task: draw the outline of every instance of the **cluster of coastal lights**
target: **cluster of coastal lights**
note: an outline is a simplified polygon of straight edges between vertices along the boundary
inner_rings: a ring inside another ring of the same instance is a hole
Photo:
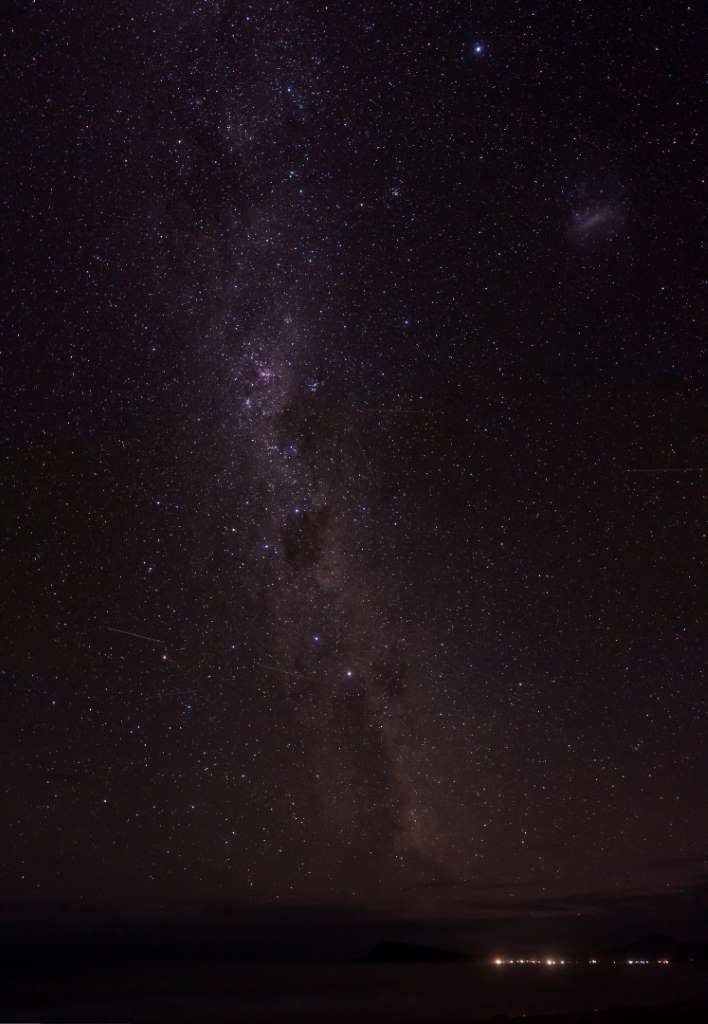
[[[525,958],[513,959],[495,958],[493,962],[495,966],[526,965],[535,965],[553,967],[569,964],[580,965],[578,964],[596,965],[600,963],[598,959],[579,960],[570,960],[548,957],[550,958]],[[626,960],[612,960],[606,962],[612,965],[624,964],[633,965],[649,965],[653,964],[667,966],[671,963],[668,959],[651,960],[647,959],[628,959]]]
[[[647,959],[630,959],[625,962],[630,965],[644,965],[657,964],[666,966],[670,964],[670,961],[667,959],[660,959],[655,961]]]
[[[546,958],[542,959],[527,958],[519,959],[509,959],[495,958],[493,963],[497,966],[518,965],[543,965],[548,966],[565,965],[567,961],[564,959]],[[588,961],[595,964],[598,961]]]

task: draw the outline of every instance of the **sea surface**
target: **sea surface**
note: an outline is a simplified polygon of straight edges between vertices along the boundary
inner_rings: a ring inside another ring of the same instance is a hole
[[[373,1024],[377,1022],[470,1021],[501,1015],[514,1016],[690,1002],[708,997],[708,966],[630,966],[501,967],[457,964],[383,965],[362,964],[263,966],[152,965],[144,967],[127,967],[41,978],[26,968],[11,976],[3,972],[2,1020],[127,1021],[167,1020],[174,1022],[195,1020],[244,1022],[299,1021]]]

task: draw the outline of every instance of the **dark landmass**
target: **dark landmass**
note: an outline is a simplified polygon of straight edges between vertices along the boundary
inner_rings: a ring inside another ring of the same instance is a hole
[[[626,980],[641,976],[631,968],[609,968],[590,979],[593,969],[575,970],[553,977],[541,971],[519,971],[499,977],[493,969],[441,960],[374,960],[362,963],[307,965],[209,965],[157,962],[88,969],[76,963],[72,971],[59,968],[0,968],[0,1020],[87,1024],[100,1021],[158,1022],[178,1024],[199,1020],[209,1024],[323,1024],[335,1019],[341,1024],[426,1024],[459,1024],[495,1021],[546,1024],[630,1024],[646,1020],[654,1024],[704,1024],[708,1019],[708,1001],[697,997],[706,991],[708,979],[703,968],[692,966],[669,970],[647,968],[656,983],[641,992],[645,1005],[630,1005],[638,990]],[[454,951],[423,947],[421,955],[428,957]]]
[[[358,958],[356,962],[365,963],[455,963],[470,962],[471,958],[468,954],[454,950],[438,947],[431,947],[399,942],[380,942],[362,957]]]
[[[648,1020],[653,1024],[670,1024],[674,1021],[678,1021],[682,1024],[704,1024],[708,1018],[708,1001],[685,1004],[668,1004],[664,1006],[649,1006],[621,1007],[604,1010],[596,1010],[557,1014],[557,1013],[517,1017],[510,1017],[503,1015],[497,1015],[478,1024],[488,1024],[488,1021],[495,1021],[501,1024],[588,1024],[592,1021],[596,1024],[631,1024],[635,1022]]]
[[[534,966],[498,970],[490,964],[491,949],[469,946],[464,950],[407,941],[375,941],[375,935],[345,947],[341,932],[331,926],[312,928],[305,939],[300,930],[283,928],[280,934],[226,921],[194,920],[188,926],[162,918],[151,922],[99,919],[93,923],[79,921],[73,929],[53,928],[41,922],[0,929],[0,1021],[88,1022],[102,1020],[192,1022],[268,1024],[272,1021],[313,1024],[336,1017],[340,1024],[360,1024],[363,1017],[372,1024],[446,1024],[498,1020],[561,1024],[629,1024],[645,1020],[655,1024],[708,1022],[708,1003],[692,1001],[708,994],[708,943],[680,941],[665,935],[649,935],[625,945],[589,948],[582,952],[566,951],[569,967],[555,973]],[[537,956],[539,950],[517,947],[506,956]],[[629,967],[627,959],[653,961],[653,966]],[[656,959],[670,959],[671,968],[655,966]],[[598,967],[586,966],[592,956],[601,960]],[[648,1005],[636,1008],[630,1005],[635,999]],[[492,1015],[496,1006],[507,1013]]]

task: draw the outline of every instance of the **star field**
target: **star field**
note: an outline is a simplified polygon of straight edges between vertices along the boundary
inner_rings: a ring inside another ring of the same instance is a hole
[[[13,70],[4,208],[9,263],[1,436],[4,489],[2,791],[7,841],[0,852],[3,896],[24,899],[221,899],[464,914],[447,885],[521,883],[555,898],[568,893],[689,885],[706,850],[705,545],[705,254],[700,222],[701,159],[697,6],[541,4],[252,4],[218,1],[145,5],[14,4],[5,56]]]

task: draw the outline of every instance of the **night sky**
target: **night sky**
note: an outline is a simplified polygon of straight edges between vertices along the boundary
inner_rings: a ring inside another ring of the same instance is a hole
[[[537,918],[653,908],[688,922],[706,895],[708,770],[705,614],[705,283],[701,5],[657,2],[231,2],[71,3],[14,3],[6,13],[3,230],[6,270],[0,446],[2,473],[2,655],[0,899],[30,903],[285,906],[420,919]]]

